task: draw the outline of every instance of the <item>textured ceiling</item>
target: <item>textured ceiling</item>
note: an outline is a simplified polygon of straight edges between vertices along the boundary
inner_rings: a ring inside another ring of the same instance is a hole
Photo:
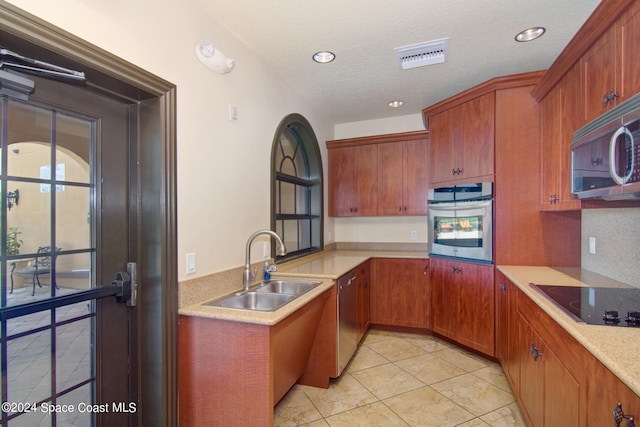
[[[304,98],[335,123],[342,123],[419,113],[423,108],[493,77],[548,68],[600,2],[596,0],[448,0],[199,0],[213,18],[246,44],[279,74]],[[449,36],[448,58],[446,63],[402,71],[393,48]],[[543,26],[548,30],[542,38],[528,43],[516,43],[513,38],[520,31],[531,26]],[[315,64],[311,58],[312,54],[321,50],[330,50],[336,54],[336,60],[328,64]],[[403,100],[405,105],[396,109],[388,108],[388,101]]]

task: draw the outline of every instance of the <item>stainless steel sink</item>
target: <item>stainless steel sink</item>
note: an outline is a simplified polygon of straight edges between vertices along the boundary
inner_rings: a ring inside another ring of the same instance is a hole
[[[270,280],[258,283],[257,288],[254,290],[259,293],[266,293],[289,294],[293,295],[297,297],[311,290],[322,283],[320,282],[290,281],[280,280]]]
[[[293,294],[248,292],[237,295],[229,296],[217,299],[204,303],[205,306],[214,306],[248,310],[259,311],[274,311],[296,298]]]

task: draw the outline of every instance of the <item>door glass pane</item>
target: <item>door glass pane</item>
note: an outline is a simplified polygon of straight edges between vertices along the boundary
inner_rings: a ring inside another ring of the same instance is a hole
[[[90,176],[89,172],[91,143],[93,128],[92,122],[85,119],[63,114],[56,114],[56,165],[64,165],[64,177],[59,179],[75,182],[86,183],[90,183]]]
[[[92,227],[93,191],[91,169],[91,157],[95,128],[93,121],[25,102],[2,97],[0,133],[7,173],[0,175],[4,200],[0,207],[0,224],[6,235],[7,244],[2,249],[1,300],[4,307],[23,305],[93,288],[91,272],[95,250]],[[95,305],[91,300],[70,305],[31,313],[2,322],[0,329],[6,336],[0,355],[6,357],[6,370],[2,372],[1,397],[3,401],[18,402],[69,404],[75,409],[73,413],[48,413],[40,408],[33,412],[0,414],[2,425],[16,426],[91,425],[95,422],[93,414],[78,412],[79,403],[93,404],[95,379],[94,354],[94,331]]]
[[[22,242],[18,254],[35,254],[39,246],[46,246],[50,244],[51,238],[51,198],[49,192],[42,192],[41,183],[7,181],[7,188],[19,192],[19,200],[12,208],[7,210],[7,226],[10,231],[13,226],[19,234],[19,238]]]
[[[92,318],[86,318],[71,323],[56,327],[56,371],[56,376],[57,390],[62,391],[73,388],[87,379],[92,377],[91,330]],[[81,307],[76,308],[82,311]]]
[[[52,111],[38,107],[13,100],[8,101],[7,121],[6,125],[9,148],[7,156],[7,173],[11,176],[34,178],[40,178],[40,166],[51,164]]]
[[[90,188],[84,187],[65,185],[64,191],[58,193],[56,199],[56,236],[57,246],[65,250],[87,249],[91,247]]]
[[[7,394],[9,402],[37,402],[45,399],[51,395],[51,330],[49,329],[10,340],[7,345]]]
[[[91,411],[85,410],[92,402],[92,392],[91,385],[87,384],[61,396],[57,401],[59,405],[70,405],[75,409],[73,412],[61,413],[57,415],[57,426],[89,426],[93,425],[92,421],[94,417]]]

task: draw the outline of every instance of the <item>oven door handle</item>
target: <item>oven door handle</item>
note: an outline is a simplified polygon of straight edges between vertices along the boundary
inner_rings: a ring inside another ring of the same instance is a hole
[[[435,212],[442,210],[451,211],[457,211],[479,209],[486,208],[492,206],[493,200],[486,200],[479,202],[458,202],[454,204],[449,204],[446,207],[444,204],[432,205],[429,206],[429,209]]]

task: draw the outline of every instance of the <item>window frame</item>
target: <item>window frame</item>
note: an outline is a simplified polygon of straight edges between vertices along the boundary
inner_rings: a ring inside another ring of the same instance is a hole
[[[271,257],[279,262],[287,261],[322,251],[324,247],[324,183],[322,157],[315,133],[309,122],[301,114],[293,113],[283,118],[275,132],[272,144],[271,163],[271,230],[277,232],[277,222],[284,220],[310,220],[308,240],[310,246],[292,251],[288,250],[286,256],[276,256],[275,247],[271,246]],[[282,135],[294,127],[295,133],[301,136],[298,149],[304,150],[308,170],[312,169],[317,176],[307,178],[285,174],[280,171],[280,165],[276,164],[278,152]],[[280,181],[308,188],[307,211],[303,214],[283,214],[278,211],[277,201],[282,200],[278,195]],[[317,237],[314,241],[313,220],[319,220],[319,229]],[[318,214],[313,214],[310,203],[318,206]],[[298,249],[303,240],[298,234]],[[281,236],[285,242],[287,236]]]

